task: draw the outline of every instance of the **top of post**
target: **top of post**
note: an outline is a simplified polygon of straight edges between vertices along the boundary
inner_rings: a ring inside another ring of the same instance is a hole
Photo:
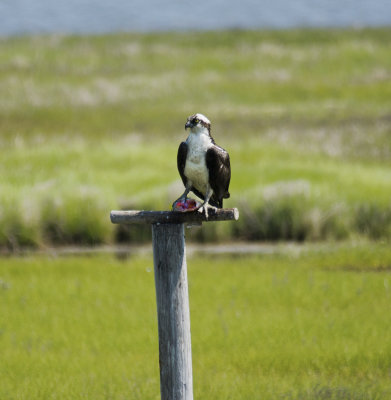
[[[163,224],[172,223],[176,224],[185,223],[197,223],[219,221],[238,220],[239,216],[239,212],[237,208],[228,208],[224,209],[216,209],[216,211],[210,210],[207,219],[204,214],[197,211],[188,212],[170,211],[148,211],[140,210],[118,211],[111,211],[110,217],[112,223],[117,224]]]

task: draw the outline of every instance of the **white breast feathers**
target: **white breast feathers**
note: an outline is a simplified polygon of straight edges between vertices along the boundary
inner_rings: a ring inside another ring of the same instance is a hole
[[[206,164],[205,156],[207,151],[213,144],[209,135],[201,132],[196,134],[192,133],[189,136],[186,141],[188,146],[188,150],[184,174],[194,187],[205,195],[209,179],[209,173]]]

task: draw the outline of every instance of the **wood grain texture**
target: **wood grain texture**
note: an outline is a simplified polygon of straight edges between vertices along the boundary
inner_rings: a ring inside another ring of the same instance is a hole
[[[152,224],[152,231],[155,281],[158,321],[161,400],[193,400],[192,365],[189,304],[184,229],[184,224]]]
[[[142,210],[116,211],[111,211],[110,217],[112,223],[119,224],[154,224],[158,223],[163,224],[171,223],[176,224],[189,223],[210,222],[217,221],[238,220],[239,216],[239,212],[237,208],[228,209],[224,208],[225,209],[217,209],[216,212],[212,210],[209,210],[209,216],[207,220],[204,213],[196,211],[191,212],[165,211],[146,211]]]

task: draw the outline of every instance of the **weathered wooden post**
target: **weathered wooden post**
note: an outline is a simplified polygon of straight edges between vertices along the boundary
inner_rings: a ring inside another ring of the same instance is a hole
[[[208,219],[204,215],[197,212],[143,211],[111,211],[111,219],[112,223],[127,224],[152,224],[152,233],[158,322],[159,346],[160,381],[161,400],[193,400],[190,322],[184,225],[213,221],[237,220],[239,216],[238,209],[234,209],[219,209],[215,212],[210,212]]]

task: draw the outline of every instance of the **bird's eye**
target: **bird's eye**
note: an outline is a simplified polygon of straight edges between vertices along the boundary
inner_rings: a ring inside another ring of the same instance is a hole
[[[200,121],[196,118],[193,120],[195,124],[196,124]]]

